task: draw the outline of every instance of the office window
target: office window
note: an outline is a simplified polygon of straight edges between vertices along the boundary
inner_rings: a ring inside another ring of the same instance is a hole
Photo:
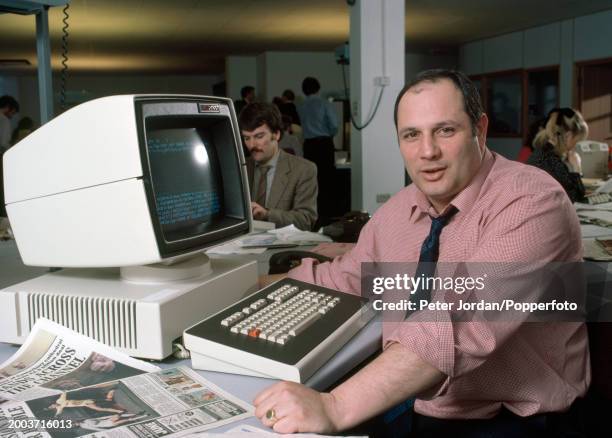
[[[491,136],[522,136],[522,98],[523,84],[521,71],[516,73],[502,74],[488,77],[486,96],[487,102],[486,106],[490,121],[489,128]]]
[[[559,90],[558,67],[539,69],[526,72],[527,80],[527,104],[526,127],[529,131],[533,125],[542,121],[546,116],[550,110],[558,106],[559,96]]]
[[[471,76],[470,78],[480,91],[483,107],[489,118],[488,137],[522,137],[525,142],[532,125],[545,117],[552,108],[558,106],[559,94],[559,75],[558,66],[551,66],[542,68],[527,70],[519,70]]]

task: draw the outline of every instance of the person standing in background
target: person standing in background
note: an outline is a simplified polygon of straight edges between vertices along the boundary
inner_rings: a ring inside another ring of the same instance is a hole
[[[287,89],[283,91],[281,98],[281,102],[279,106],[279,110],[283,116],[290,116],[292,124],[301,125],[300,117],[297,111],[297,108],[294,102],[295,100],[295,94],[291,89]]]
[[[333,138],[338,130],[338,121],[334,109],[330,103],[320,97],[318,93],[321,87],[319,81],[313,77],[306,77],[302,83],[302,89],[306,98],[297,110],[302,124],[304,142],[303,149],[305,158],[315,163],[317,167],[319,192],[317,200],[318,211],[321,225],[325,225],[329,221],[333,200],[330,195],[333,183],[334,163],[334,145]]]
[[[235,101],[234,105],[236,113],[236,115],[239,115],[243,108],[247,105],[255,101],[255,87],[248,85],[241,88],[241,99],[236,101]]]
[[[19,110],[19,105],[15,98],[9,95],[0,96],[0,154],[4,153],[11,145],[12,129],[10,120]]]
[[[19,110],[19,105],[17,101],[13,96],[5,95],[0,98],[0,217],[7,217],[5,206],[3,179],[3,162],[2,157],[5,151],[9,149],[11,145],[12,130],[10,120]]]

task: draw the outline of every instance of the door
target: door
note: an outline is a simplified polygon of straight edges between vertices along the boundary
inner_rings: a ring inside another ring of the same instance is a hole
[[[593,63],[578,65],[579,74],[578,79],[578,105],[589,127],[589,140],[604,142],[612,146],[612,60],[608,60],[600,63]]]

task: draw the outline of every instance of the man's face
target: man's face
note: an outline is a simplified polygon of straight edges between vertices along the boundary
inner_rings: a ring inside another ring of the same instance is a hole
[[[265,164],[274,156],[278,149],[278,142],[280,138],[280,132],[272,132],[266,123],[251,131],[241,130],[244,142],[252,157],[258,164]]]
[[[425,82],[418,84],[405,93],[399,103],[397,116],[400,150],[404,159],[406,168],[411,179],[428,198],[437,211],[441,212],[460,191],[468,185],[479,169],[484,155],[486,132],[488,121],[484,113],[476,126],[477,134],[473,134],[469,117],[464,108],[462,93],[451,80],[443,79],[436,82]]]
[[[14,108],[7,106],[0,110],[8,119],[11,119],[17,112]]]

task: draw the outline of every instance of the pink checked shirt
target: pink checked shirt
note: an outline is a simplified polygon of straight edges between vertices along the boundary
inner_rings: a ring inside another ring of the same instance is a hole
[[[447,323],[405,322],[398,325],[384,324],[383,346],[397,341],[448,376],[433,399],[416,401],[415,410],[421,414],[441,418],[491,418],[504,406],[520,416],[566,410],[576,397],[584,395],[590,382],[590,368],[586,328],[583,323],[516,323],[510,333],[505,325],[479,322]],[[545,262],[580,261],[582,257],[581,236],[577,217],[562,187],[546,173],[534,167],[511,161],[487,150],[481,169],[469,185],[451,201],[458,210],[441,233],[439,262]],[[290,273],[290,277],[355,294],[360,294],[361,263],[373,261],[394,262],[417,262],[423,241],[429,232],[432,217],[438,215],[423,193],[413,184],[399,192],[380,208],[364,228],[354,249],[330,263],[316,265],[314,259],[307,259]]]

